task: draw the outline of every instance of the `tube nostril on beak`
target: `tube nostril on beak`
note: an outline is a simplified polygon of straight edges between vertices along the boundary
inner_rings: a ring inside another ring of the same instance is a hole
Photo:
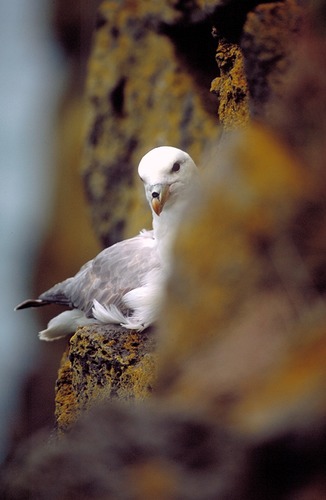
[[[152,198],[159,198],[159,193],[154,191],[153,193],[152,191]]]

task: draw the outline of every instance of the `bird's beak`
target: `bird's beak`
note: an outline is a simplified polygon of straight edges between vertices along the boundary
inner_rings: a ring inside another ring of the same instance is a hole
[[[157,184],[152,186],[151,186],[150,190],[151,194],[151,201],[152,207],[154,211],[158,216],[160,215],[167,200],[169,196],[169,185],[165,184]]]

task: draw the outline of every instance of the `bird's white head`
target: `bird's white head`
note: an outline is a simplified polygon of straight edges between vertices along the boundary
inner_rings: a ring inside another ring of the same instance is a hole
[[[138,169],[139,175],[144,184],[146,196],[154,216],[160,216],[164,208],[164,213],[172,209],[174,211],[179,207],[181,208],[187,200],[187,192],[197,180],[198,170],[192,158],[185,152],[177,148],[168,146],[162,146],[149,151],[141,160]]]

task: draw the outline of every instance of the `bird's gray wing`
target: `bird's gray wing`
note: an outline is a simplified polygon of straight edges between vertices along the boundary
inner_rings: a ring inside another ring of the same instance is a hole
[[[46,301],[60,303],[83,310],[87,316],[91,316],[94,298],[102,305],[115,304],[122,312],[125,307],[122,300],[125,293],[142,285],[147,273],[160,266],[155,242],[150,231],[138,236],[120,242],[104,250],[92,260],[86,263],[74,277],[56,285],[46,292],[42,294],[39,298]]]

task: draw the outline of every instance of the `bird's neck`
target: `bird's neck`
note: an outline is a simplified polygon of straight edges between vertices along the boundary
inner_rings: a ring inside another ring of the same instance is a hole
[[[159,217],[153,212],[153,223],[154,237],[157,242],[159,254],[163,263],[168,260],[167,258],[170,253],[172,244],[173,244],[177,227],[175,213],[172,213],[168,210],[163,210]]]

